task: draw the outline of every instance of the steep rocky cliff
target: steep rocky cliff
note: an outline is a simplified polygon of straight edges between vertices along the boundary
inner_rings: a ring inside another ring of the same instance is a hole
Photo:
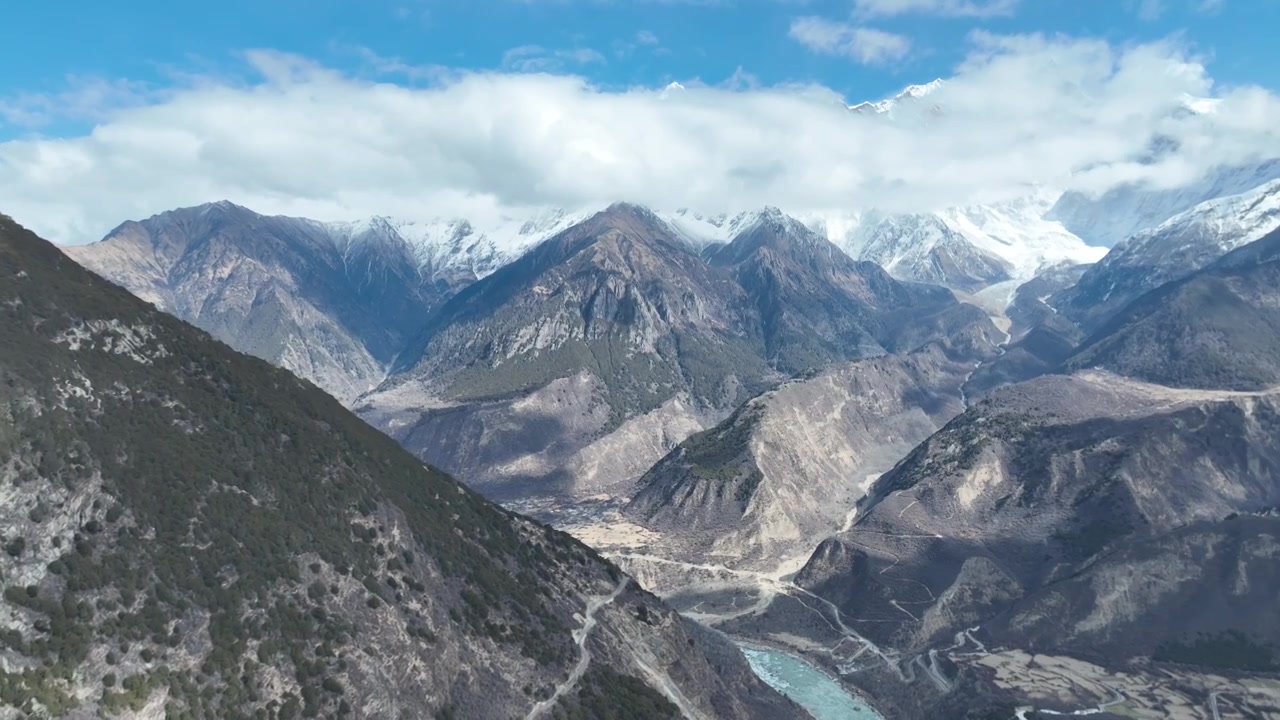
[[[974,368],[966,353],[951,353],[939,343],[917,351],[838,365],[807,379],[792,381],[747,403],[724,422],[687,440],[645,474],[625,512],[638,523],[662,533],[661,550],[665,556],[695,561],[713,556],[735,567],[767,570],[808,553],[820,540],[854,520],[852,512],[879,475],[892,467],[896,461],[964,410],[961,385]],[[994,343],[978,335],[990,353]]]
[[[1001,642],[1045,650],[1076,649],[1106,639],[1121,657],[1146,651],[1198,628],[1186,622],[1196,600],[1171,577],[1202,578],[1203,593],[1238,596],[1238,607],[1264,608],[1261,598],[1275,588],[1265,575],[1249,576],[1252,560],[1236,562],[1231,554],[1197,556],[1183,546],[1212,547],[1216,524],[1231,516],[1266,512],[1280,504],[1280,396],[1274,391],[1240,392],[1175,389],[1098,372],[1048,377],[997,391],[925,442],[877,482],[853,527],[823,543],[796,581],[836,603],[870,637],[894,647],[916,650],[997,618]],[[1269,644],[1280,628],[1246,612],[1221,621]],[[1162,555],[1169,561],[1156,582],[1137,560],[1124,571],[1125,553],[1134,558]],[[1263,535],[1236,541],[1246,554],[1267,553],[1269,525],[1254,525]],[[1068,597],[1046,617],[1009,620],[1005,613],[1035,613],[1034,607],[1047,608],[1059,592]],[[1072,587],[1099,587],[1127,574],[1123,586],[1093,595]],[[1244,574],[1233,586],[1206,582],[1226,570]],[[1042,623],[1079,630],[1048,636]],[[1209,528],[1194,539],[1182,530],[1198,524]]]

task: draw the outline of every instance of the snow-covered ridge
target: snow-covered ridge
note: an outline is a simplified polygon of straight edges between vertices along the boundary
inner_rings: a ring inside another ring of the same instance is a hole
[[[1044,218],[1060,193],[1039,187],[1017,200],[997,204],[948,209],[932,213],[888,214],[869,209],[788,214],[774,207],[733,215],[703,215],[688,209],[658,214],[695,247],[728,242],[770,217],[779,222],[803,223],[808,229],[836,245],[853,258],[879,263],[897,278],[965,287],[1010,279],[1029,279],[1049,266],[1095,262],[1106,253],[1106,248],[1092,247],[1055,221]],[[806,237],[802,227],[791,234]]]
[[[408,245],[421,267],[433,274],[457,271],[483,277],[517,258],[542,241],[584,220],[591,215],[590,211],[571,212],[558,209],[539,209],[524,215],[500,215],[486,219],[440,218],[413,220],[377,216],[351,222],[334,222],[325,224],[338,241],[346,244],[384,239],[400,239]]]
[[[944,222],[979,249],[999,257],[1010,265],[1015,278],[1031,278],[1045,268],[1065,262],[1075,264],[1096,262],[1107,253],[1106,248],[1092,246],[1065,228],[1060,222],[1046,219],[1046,215],[1060,194],[1046,189],[1038,189],[1025,197],[1004,203],[948,209],[937,214]]]
[[[946,81],[939,78],[926,83],[909,85],[894,95],[874,101],[864,101],[847,106],[849,110],[864,113],[886,115],[905,101],[918,100],[933,94],[946,85]],[[1200,97],[1184,93],[1181,99],[1181,108],[1199,115],[1216,114],[1222,101],[1218,98]]]
[[[936,79],[930,82],[919,85],[910,85],[892,97],[876,101],[867,101],[847,106],[849,110],[860,113],[881,115],[888,114],[896,107],[904,101],[921,99],[933,93],[944,85],[945,81],[941,79]]]
[[[806,224],[776,207],[766,207],[760,209],[732,214],[719,214],[705,215],[685,208],[672,212],[661,211],[654,213],[670,226],[675,234],[699,250],[714,244],[727,244],[756,225],[770,220],[785,224],[794,224],[794,231],[803,232]]]
[[[909,85],[897,96],[900,98],[906,97],[915,98],[921,98],[934,92],[945,84],[944,80],[939,78],[924,84],[918,85]]]
[[[1100,261],[1087,270],[1076,285],[1059,293],[1049,304],[1097,327],[1139,295],[1167,283],[1181,279],[1211,264],[1231,251],[1259,240],[1280,227],[1280,182],[1278,178],[1246,192],[1209,200],[1175,216],[1155,227],[1140,232],[1121,242]]]
[[[931,213],[889,215],[873,211],[858,211],[847,213],[811,214],[803,217],[807,223],[855,258],[879,262],[896,275],[913,279],[929,277],[924,268],[912,266],[932,262],[931,255],[935,249],[962,242],[971,246],[972,250],[1003,265],[1011,279],[1029,279],[1045,268],[1063,263],[1093,263],[1105,255],[1107,249],[1090,246],[1056,221],[1046,219],[1045,215],[1059,196],[1050,189],[1035,189],[1023,198],[1003,203],[954,208]]]
[[[1206,201],[1152,229],[1139,233],[1117,245],[1105,259],[1103,264],[1133,266],[1150,264],[1153,255],[1167,256],[1197,246],[1218,257],[1259,239],[1280,227],[1280,180],[1273,180],[1247,192]],[[1179,246],[1168,246],[1170,238],[1178,238]]]
[[[1219,167],[1193,182],[1174,188],[1156,188],[1133,184],[1120,185],[1096,197],[1072,191],[1064,194],[1049,213],[1049,217],[1061,221],[1066,228],[1093,244],[1113,246],[1141,232],[1150,230],[1207,201],[1250,192],[1268,182],[1280,178],[1280,158],[1270,158],[1243,165]]]

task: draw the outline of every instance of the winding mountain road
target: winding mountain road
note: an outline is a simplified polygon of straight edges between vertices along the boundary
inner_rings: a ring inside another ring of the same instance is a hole
[[[658,556],[630,553],[608,554],[609,559],[648,562],[719,573],[741,578],[757,587],[761,595],[759,601],[747,612],[759,612],[768,606],[778,595],[786,595],[823,620],[830,628],[841,636],[841,640],[828,651],[837,661],[842,660],[836,654],[836,649],[849,642],[859,647],[856,657],[868,652],[879,658],[885,665],[893,669],[901,677],[905,677],[895,654],[890,654],[845,624],[843,614],[837,606],[825,598],[780,577],[758,572],[732,569],[721,565],[687,563]],[[804,600],[811,599],[817,602],[818,606],[811,605]],[[738,612],[735,617],[746,613]]]
[[[626,588],[630,581],[629,577],[623,579],[610,594],[588,597],[582,626],[571,633],[580,653],[579,660],[567,679],[557,687],[550,697],[536,704],[526,716],[526,720],[535,720],[552,709],[560,699],[578,683],[588,668],[591,660],[591,654],[587,644],[590,634],[596,623],[596,615],[600,609],[613,602]]]

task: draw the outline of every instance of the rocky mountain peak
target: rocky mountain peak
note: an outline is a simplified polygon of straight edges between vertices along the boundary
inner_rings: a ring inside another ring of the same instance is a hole
[[[641,205],[627,201],[618,201],[611,204],[602,211],[601,214],[619,214],[642,215],[652,215],[652,212],[647,208]]]
[[[254,212],[243,206],[235,203],[229,200],[224,199],[207,203],[195,207],[202,212]]]
[[[641,248],[664,253],[675,253],[670,258],[683,260],[695,257],[669,224],[649,209],[632,203],[618,202],[587,218],[582,222],[549,239],[546,245],[563,260],[590,248],[599,257],[609,256],[620,262],[631,263],[623,256],[630,255]],[[537,255],[545,252],[543,248],[535,248],[532,254]]]
[[[736,265],[754,254],[763,253],[810,260],[816,255],[850,261],[848,257],[835,246],[797,219],[786,214],[776,207],[767,207],[743,218],[739,223],[741,229],[726,246],[714,250],[709,256],[711,263],[719,265]]]
[[[269,218],[250,209],[227,200],[222,200],[187,208],[183,208],[158,214],[145,221],[160,225],[176,223],[205,223],[213,227],[260,221]]]

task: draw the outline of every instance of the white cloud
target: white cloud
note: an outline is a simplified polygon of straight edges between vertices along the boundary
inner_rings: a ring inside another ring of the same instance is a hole
[[[75,76],[67,78],[68,86],[64,91],[49,95],[26,93],[7,98],[0,98],[0,123],[26,127],[41,127],[56,118],[70,118],[86,120],[98,120],[106,113],[118,108],[142,104],[157,97],[155,92],[142,83],[125,80],[109,80],[97,77],[82,77]]]
[[[1158,19],[1164,13],[1165,9],[1163,0],[1137,0],[1135,8],[1139,18],[1146,21],[1150,21]]]
[[[990,17],[1012,15],[1015,11],[1021,0],[854,0],[855,15],[862,17],[886,17],[907,14],[918,14],[948,17]]]
[[[906,37],[872,28],[861,27],[817,17],[807,16],[794,19],[789,30],[790,37],[816,52],[824,54],[848,57],[864,64],[878,64],[902,59],[910,52],[911,41]]]
[[[1147,21],[1153,21],[1162,17],[1169,8],[1169,3],[1165,0],[1126,0],[1126,6],[1142,20]],[[1202,13],[1211,14],[1218,12],[1225,6],[1225,0],[1184,0],[1183,3],[1176,3],[1175,5],[1189,6],[1191,10]]]
[[[397,57],[382,56],[369,48],[361,46],[335,45],[334,49],[355,57],[372,75],[393,75],[415,82],[445,81],[456,75],[456,71],[442,65],[417,65],[408,63]]]
[[[0,143],[0,209],[54,240],[81,242],[96,239],[122,220],[225,197],[263,212],[337,219],[380,213],[413,217],[468,214],[544,205],[579,208],[625,199],[658,207],[727,211],[773,204],[798,212],[877,206],[892,210],[916,210],[1012,197],[1031,183],[1099,189],[1130,179],[1177,185],[1215,165],[1251,159],[1280,148],[1280,98],[1259,88],[1239,88],[1216,92],[1204,66],[1176,43],[1116,46],[1097,40],[976,33],[967,58],[915,113],[907,102],[890,118],[848,112],[838,94],[818,86],[762,87],[749,81],[711,87],[690,82],[679,92],[650,87],[606,92],[577,77],[536,73],[457,73],[418,87],[350,75],[281,53],[259,52],[249,56],[258,79],[251,82],[204,78],[138,105],[112,108],[83,136],[58,139],[34,137]],[[1178,111],[1187,95],[1220,97],[1215,114],[1199,116]],[[1157,137],[1173,140],[1178,148],[1151,165],[1140,157]]]
[[[595,50],[588,48],[549,50],[537,45],[526,45],[510,49],[503,55],[502,67],[519,72],[548,72],[559,71],[567,65],[586,65],[606,62],[604,56]]]

